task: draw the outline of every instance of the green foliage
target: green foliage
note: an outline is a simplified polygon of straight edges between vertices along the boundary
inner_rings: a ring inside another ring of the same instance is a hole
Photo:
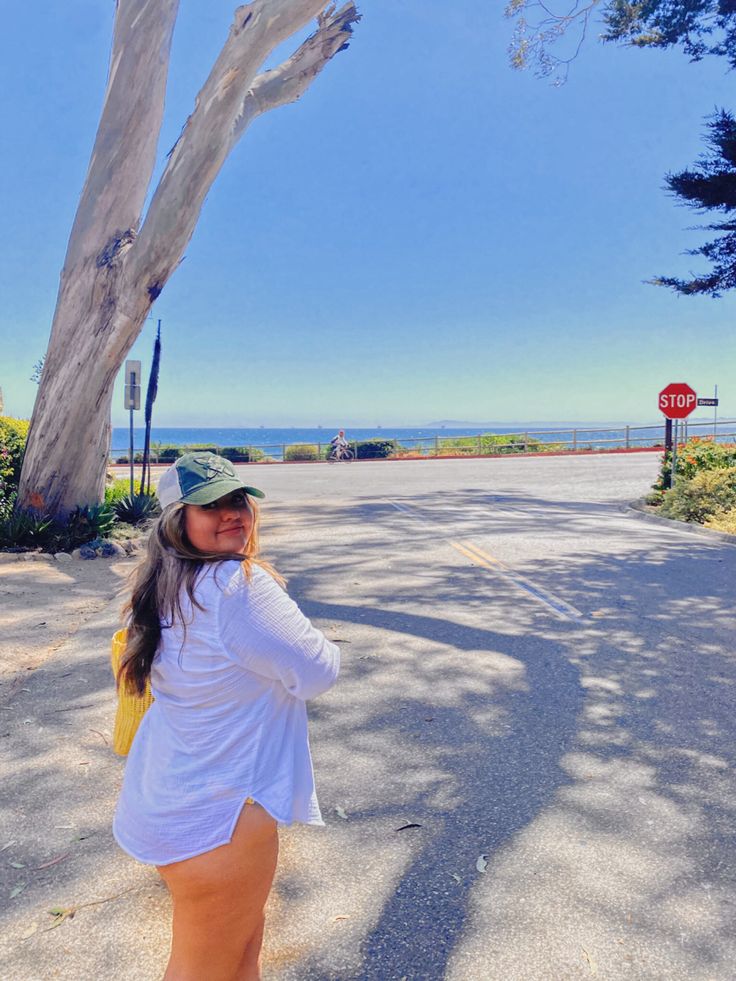
[[[6,494],[0,492],[0,522],[7,520],[12,515],[17,495],[15,489]]]
[[[129,478],[117,478],[105,487],[104,502],[111,505],[130,495],[130,482]],[[141,481],[135,479],[134,484],[135,495],[142,493]]]
[[[736,467],[736,444],[716,443],[712,437],[704,438],[694,437],[678,449],[677,473],[681,476],[687,478],[693,477],[696,473],[708,470],[716,470]]]
[[[286,461],[308,461],[319,459],[318,450],[317,444],[293,444],[286,447],[284,457]]]
[[[30,423],[26,420],[0,416],[0,497],[7,497],[18,484],[24,451]]]
[[[256,462],[264,459],[265,455],[263,451],[257,448],[241,446],[242,447],[224,447],[219,451],[219,455],[233,462]]]
[[[441,437],[439,441],[439,455],[497,455],[522,453],[553,452],[570,448],[563,443],[547,443],[532,437],[526,437],[522,434],[504,434],[484,433],[479,436],[459,437]]]
[[[701,523],[718,514],[736,509],[736,466],[727,469],[705,470],[697,473],[690,479],[683,477],[678,478],[674,487],[665,494],[660,513],[672,518]]]
[[[736,7],[727,0],[682,0],[676,3],[669,0],[647,0],[636,2],[629,0],[610,0],[604,8],[605,33],[601,36],[604,41],[622,42],[631,46],[666,48],[680,45],[692,61],[700,60],[707,54],[726,57],[732,69],[736,66]]]
[[[138,525],[155,516],[160,511],[158,499],[155,494],[139,493],[133,496],[127,495],[113,502],[111,506],[117,519],[127,524]]]
[[[601,40],[642,48],[665,48],[680,46],[693,62],[699,60],[707,54],[726,57],[732,68],[736,66],[736,8],[731,0],[609,0],[601,5],[605,27]],[[596,4],[578,4],[569,9],[554,9],[535,0],[508,0],[505,13],[516,22],[510,53],[512,67],[522,70],[533,65],[536,75],[543,77],[554,76],[558,84],[566,79],[570,63],[575,57],[587,33],[592,33],[591,21]]]
[[[123,455],[116,458],[116,464],[129,464],[130,460],[128,455]],[[134,456],[134,463],[138,464],[142,464],[143,460],[143,452],[136,452]],[[180,452],[178,455],[182,455]]]
[[[211,453],[220,455],[220,447],[209,444],[188,444],[183,448],[183,452],[188,453]],[[183,455],[180,452],[178,456]]]
[[[96,506],[85,505],[76,507],[63,525],[58,526],[58,533],[56,537],[56,544],[61,549],[73,548],[97,538],[106,538],[115,523],[115,514],[110,504],[104,503]]]
[[[687,443],[678,445],[677,456],[677,476],[688,479],[703,471],[724,469],[736,466],[736,443],[718,443],[711,437],[693,437]],[[661,456],[658,476],[653,486],[653,491],[661,495],[665,489],[665,479],[671,471],[671,454],[666,453]]]
[[[397,444],[396,440],[386,439],[373,439],[358,442],[354,444],[350,443],[350,447],[355,453],[357,459],[379,459],[388,458],[396,454]]]
[[[683,280],[673,277],[660,276],[653,281],[658,285],[665,285],[684,295],[705,294],[717,298],[725,291],[736,287],[736,225],[733,220],[736,213],[736,118],[722,108],[707,119],[708,134],[705,141],[709,151],[700,157],[693,168],[666,176],[666,183],[670,191],[683,203],[701,213],[713,210],[725,215],[724,220],[703,226],[707,230],[726,233],[700,247],[688,250],[688,254],[703,256],[711,265],[710,272]]]
[[[56,528],[51,518],[32,510],[19,510],[14,513],[10,512],[0,521],[0,548],[15,548],[20,549],[44,547],[53,540]]]
[[[736,534],[736,509],[728,511],[720,512],[714,515],[705,521],[706,527],[731,534]]]

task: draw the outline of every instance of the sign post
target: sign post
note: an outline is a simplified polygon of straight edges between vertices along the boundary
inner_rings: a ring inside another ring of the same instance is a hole
[[[136,360],[127,360],[125,366],[124,408],[130,410],[129,460],[130,466],[130,497],[134,496],[134,421],[133,412],[140,409],[141,379],[141,362]]]
[[[713,398],[698,398],[697,403],[698,406],[709,406],[714,408],[714,424],[713,435],[715,441],[717,438],[717,414],[719,401],[718,398],[718,386],[715,384]]]
[[[678,420],[687,418],[697,406],[698,400],[696,392],[686,383],[671,383],[659,393],[658,402],[659,407],[666,419],[665,448],[666,453],[671,453],[671,467],[670,474],[665,474],[665,489],[671,487],[676,473],[677,443],[677,432]],[[673,438],[672,425],[672,420],[675,420],[675,429]]]

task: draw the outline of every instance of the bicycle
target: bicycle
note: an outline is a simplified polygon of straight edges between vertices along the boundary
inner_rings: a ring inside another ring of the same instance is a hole
[[[338,444],[334,446],[328,451],[327,462],[348,462],[355,459],[355,451],[349,446],[343,446]]]

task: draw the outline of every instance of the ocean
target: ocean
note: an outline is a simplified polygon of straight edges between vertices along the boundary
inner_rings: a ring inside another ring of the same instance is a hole
[[[469,427],[458,429],[445,427],[407,428],[383,427],[345,429],[347,440],[395,439],[405,448],[419,451],[442,447],[444,441],[491,432],[498,434],[522,434],[526,431],[535,438],[547,443],[565,443],[571,448],[610,448],[662,444],[664,437],[663,424],[630,428],[627,435],[626,427],[612,428],[586,428],[582,425],[566,428],[550,424],[548,428],[536,424],[526,430],[522,424],[511,427],[496,426],[473,429]],[[216,447],[258,447],[268,458],[283,460],[285,447],[294,443],[327,444],[338,430],[330,428],[180,428],[152,427],[152,444],[186,446],[199,444]],[[128,453],[129,429],[116,427],[113,431],[111,458],[115,459]],[[691,435],[707,435],[712,429],[712,421],[689,425]],[[143,449],[144,428],[134,428],[134,446],[136,453]],[[727,426],[724,422],[718,436],[734,438],[734,425]]]

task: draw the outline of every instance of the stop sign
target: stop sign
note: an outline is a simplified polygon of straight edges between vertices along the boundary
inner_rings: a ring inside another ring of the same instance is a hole
[[[671,383],[659,393],[659,407],[667,419],[683,419],[690,415],[697,405],[697,394],[687,383]]]

